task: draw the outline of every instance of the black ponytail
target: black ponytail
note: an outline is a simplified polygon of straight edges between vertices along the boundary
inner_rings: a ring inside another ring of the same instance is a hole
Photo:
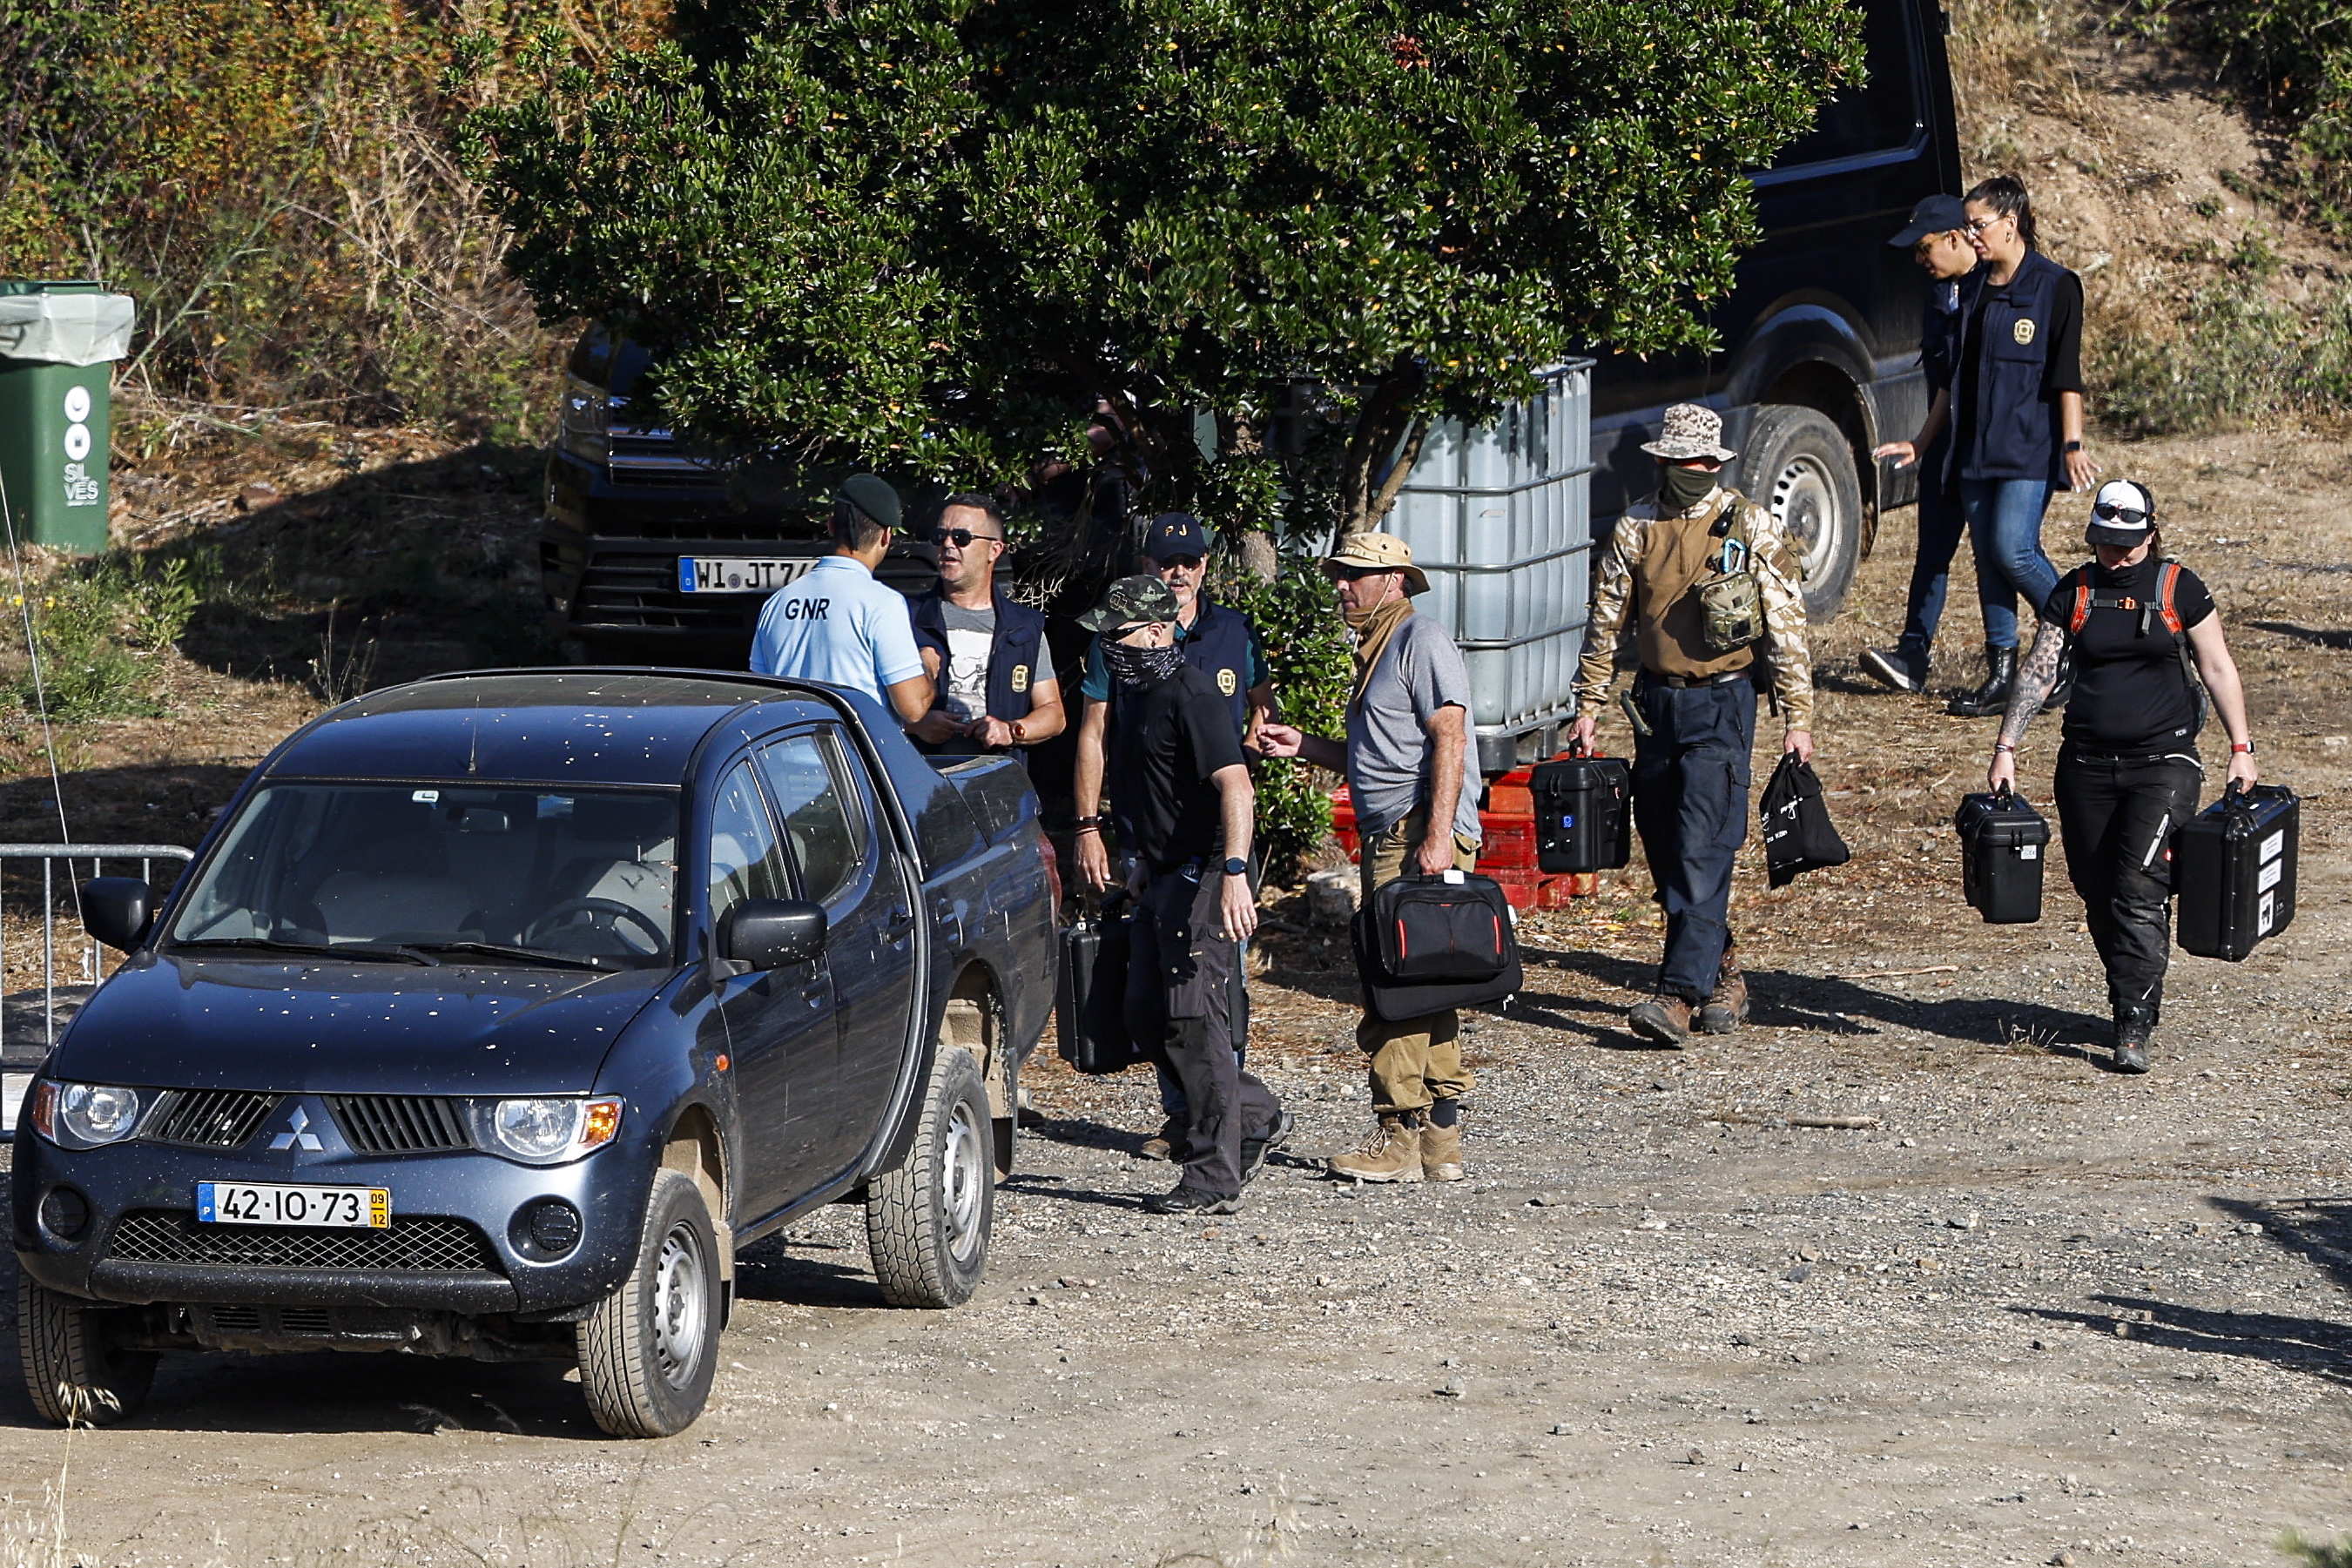
[[[2016,219],[2021,238],[2028,250],[2038,249],[2036,224],[2030,196],[2022,182],[2014,175],[2003,174],[1982,180],[1966,193],[1964,203],[1980,203],[1990,207],[2000,215]]]

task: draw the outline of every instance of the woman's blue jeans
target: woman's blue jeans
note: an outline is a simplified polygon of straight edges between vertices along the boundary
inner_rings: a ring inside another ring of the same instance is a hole
[[[2036,616],[2061,576],[2042,549],[2040,534],[2052,487],[2047,481],[2014,479],[1959,480],[1959,501],[1970,538],[1987,644],[2012,648],[2019,643],[2017,598],[2025,596],[2028,614]]]

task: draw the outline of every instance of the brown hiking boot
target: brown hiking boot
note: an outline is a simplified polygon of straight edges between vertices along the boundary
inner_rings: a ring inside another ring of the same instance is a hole
[[[1426,1119],[1420,1130],[1420,1159],[1423,1178],[1430,1182],[1449,1182],[1464,1180],[1465,1174],[1462,1153],[1462,1130],[1458,1121],[1453,1126],[1442,1127]]]
[[[1650,1000],[1633,1007],[1628,1016],[1628,1025],[1636,1035],[1666,1045],[1679,1048],[1687,1041],[1693,1019],[1691,1004],[1679,997],[1662,994]]]
[[[1427,1134],[1423,1117],[1413,1113],[1381,1113],[1378,1127],[1357,1149],[1331,1158],[1328,1168],[1335,1176],[1354,1180],[1390,1183],[1418,1183],[1423,1181],[1423,1140]]]
[[[1726,947],[1714,994],[1699,1011],[1698,1024],[1704,1031],[1712,1034],[1727,1034],[1747,1021],[1751,1008],[1748,983],[1732,949]]]
[[[1141,1145],[1138,1152],[1142,1158],[1156,1160],[1169,1160],[1176,1157],[1176,1151],[1185,1146],[1188,1136],[1187,1124],[1182,1120],[1171,1116],[1163,1124],[1159,1132]]]

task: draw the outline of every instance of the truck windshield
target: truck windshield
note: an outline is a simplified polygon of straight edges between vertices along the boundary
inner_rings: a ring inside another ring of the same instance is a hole
[[[424,957],[445,962],[530,963],[602,968],[666,967],[670,963],[678,800],[676,790],[565,790],[520,785],[291,782],[267,786],[248,800],[173,924],[169,938],[175,946],[353,949],[352,958]]]

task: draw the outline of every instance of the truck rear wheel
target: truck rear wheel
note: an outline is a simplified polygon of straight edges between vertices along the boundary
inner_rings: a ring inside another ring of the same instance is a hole
[[[719,1333],[719,1289],[717,1243],[709,1210],[695,1182],[678,1171],[664,1169],[655,1175],[635,1265],[624,1283],[576,1328],[582,1388],[595,1421],[605,1431],[618,1437],[665,1437],[681,1431],[700,1416],[712,1385]]]
[[[156,1354],[123,1351],[108,1343],[103,1311],[46,1288],[20,1271],[17,1287],[18,1335],[23,1373],[32,1405],[42,1416],[59,1425],[107,1426],[129,1417],[145,1402],[158,1362]]]
[[[1751,425],[1741,462],[1742,490],[1780,521],[1804,570],[1803,592],[1809,623],[1826,623],[1840,612],[1861,555],[1864,521],[1862,490],[1853,449],[1833,419],[1811,408],[1789,404],[1769,404],[1759,409]]]
[[[994,1195],[994,1140],[987,1092],[978,1064],[968,1051],[942,1048],[937,1054],[925,1089],[919,1126],[909,1154],[898,1168],[876,1175],[869,1183],[866,1209],[870,1255],[886,1300],[895,1306],[953,1308],[969,1299],[984,1273],[992,1227]]]

